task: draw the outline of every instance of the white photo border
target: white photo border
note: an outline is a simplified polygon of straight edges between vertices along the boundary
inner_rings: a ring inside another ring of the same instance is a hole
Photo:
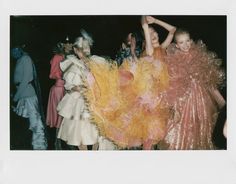
[[[93,0],[80,1],[72,0],[68,0],[63,2],[55,1],[41,0],[36,2],[31,0],[3,0],[1,3],[1,38],[0,44],[1,56],[0,65],[1,85],[0,100],[1,104],[0,109],[1,116],[0,129],[0,182],[11,183],[32,183],[36,184],[49,183],[65,183],[72,182],[113,184],[130,183],[140,184],[147,183],[192,183],[190,184],[201,183],[219,183],[236,184],[236,136],[235,132],[236,128],[234,108],[234,104],[236,91],[235,76],[235,50],[234,41],[236,29],[235,21],[236,13],[233,8],[236,4],[234,0],[226,1],[221,0],[215,1],[206,1],[208,0],[194,1],[181,0],[175,1],[162,1],[146,0],[142,2],[128,1],[122,0],[118,1],[104,0],[99,1]],[[228,140],[227,150],[211,151],[132,151],[99,151],[92,152],[86,151],[82,152],[64,151],[10,151],[9,101],[9,61],[10,15],[101,15],[142,15],[146,14],[155,15],[227,15],[227,104]]]

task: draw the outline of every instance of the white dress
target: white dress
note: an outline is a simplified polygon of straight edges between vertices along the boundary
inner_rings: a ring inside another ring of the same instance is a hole
[[[67,93],[63,98],[58,105],[57,109],[59,114],[64,118],[59,129],[58,137],[68,143],[67,144],[76,146],[85,145],[92,145],[98,142],[98,131],[95,125],[91,123],[90,119],[90,115],[84,98],[80,92],[72,91]],[[83,85],[83,81],[86,80],[87,74],[88,76],[88,71],[86,67],[83,62],[76,57],[71,55],[72,56],[68,56],[66,60],[59,65],[64,73],[63,78],[65,81],[65,89],[69,91],[74,87],[79,85]]]

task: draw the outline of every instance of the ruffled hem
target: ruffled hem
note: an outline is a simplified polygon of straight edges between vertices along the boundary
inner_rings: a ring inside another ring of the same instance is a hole
[[[162,62],[161,65],[161,70],[156,70],[154,64],[143,59],[136,63],[135,70],[131,69],[128,63],[124,62],[120,70],[114,63],[102,63],[98,64],[91,62],[89,66],[90,70],[94,79],[94,83],[90,85],[85,93],[86,98],[88,101],[89,109],[91,112],[92,122],[98,126],[101,135],[112,141],[121,148],[140,146],[148,139],[152,139],[154,144],[164,137],[167,117],[168,117],[169,109],[162,105],[161,94],[168,85],[168,76],[167,69]]]
[[[60,115],[65,118],[70,119],[78,120],[82,118],[89,118],[90,116],[87,110],[87,108],[83,97],[77,92],[73,92],[69,94],[67,93],[59,103],[57,107],[58,113]]]
[[[189,94],[189,90],[192,82],[195,82],[203,86],[208,89],[214,88],[216,89],[223,84],[225,77],[223,70],[220,67],[221,61],[216,54],[207,50],[206,45],[201,41],[196,42],[198,43],[193,43],[190,50],[188,54],[182,52],[177,49],[174,44],[170,45],[167,50],[166,62],[168,66],[168,70],[170,77],[170,87],[167,92],[168,92],[167,99],[173,106],[173,102],[178,101],[181,103],[181,101],[185,101]]]

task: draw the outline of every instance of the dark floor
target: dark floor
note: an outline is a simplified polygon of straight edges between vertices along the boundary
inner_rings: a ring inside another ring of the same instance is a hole
[[[227,149],[227,142],[223,134],[223,129],[226,118],[226,106],[220,111],[218,119],[216,123],[216,126],[213,133],[213,140],[215,144],[216,147],[220,149]]]
[[[30,130],[28,130],[28,123],[27,119],[19,117],[20,116],[15,115],[15,113],[11,112],[11,116],[10,121],[11,119],[10,130],[10,150],[32,150],[31,143],[31,138],[32,134]],[[226,118],[226,108],[225,108],[220,112],[219,116],[213,135],[213,139],[216,147],[218,148],[216,149],[222,150],[227,149],[227,145],[226,140],[223,135],[222,133],[224,122]],[[48,150],[55,150],[55,144],[54,146],[56,134],[56,129],[54,128],[48,128],[47,126],[46,132],[47,130],[48,146]],[[63,150],[78,150],[78,148],[77,147],[69,146],[66,145],[65,142],[61,142],[61,146]],[[140,148],[134,148],[131,150],[140,150]],[[156,145],[155,150],[158,150],[158,147]]]

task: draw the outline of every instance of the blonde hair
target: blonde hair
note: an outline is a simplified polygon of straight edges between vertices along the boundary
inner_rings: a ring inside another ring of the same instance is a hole
[[[177,36],[184,34],[185,34],[189,35],[190,38],[190,35],[189,31],[187,31],[187,30],[182,28],[178,28],[175,32],[174,37],[175,44],[177,42],[176,37],[177,39]]]
[[[78,48],[83,49],[85,41],[86,42],[87,42],[90,47],[93,46],[93,40],[91,36],[83,29],[80,30],[81,36],[77,37],[73,45],[74,47]]]

